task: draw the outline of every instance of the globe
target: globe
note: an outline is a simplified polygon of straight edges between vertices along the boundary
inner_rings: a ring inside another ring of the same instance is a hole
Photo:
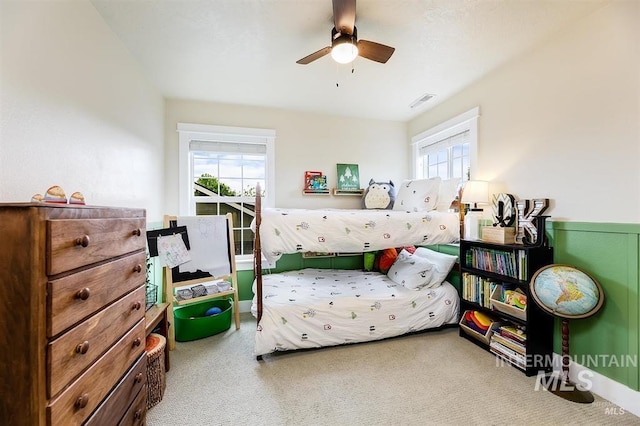
[[[549,314],[562,318],[586,318],[596,313],[601,307],[604,301],[604,294],[600,285],[597,281],[586,273],[572,266],[559,264],[552,264],[539,269],[534,275],[530,283],[531,294],[538,305]]]
[[[569,380],[569,319],[588,318],[595,314],[602,306],[604,302],[604,293],[599,283],[589,275],[575,267],[561,264],[552,264],[540,268],[533,276],[530,282],[530,292],[537,306],[549,314],[561,318],[562,324],[562,372],[560,376],[552,374],[548,376],[554,379],[546,382],[545,387],[551,392],[565,399],[580,403],[591,403],[596,399],[588,390],[580,389]]]

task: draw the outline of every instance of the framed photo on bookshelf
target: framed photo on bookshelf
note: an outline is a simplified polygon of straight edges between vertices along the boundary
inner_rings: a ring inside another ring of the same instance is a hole
[[[358,164],[349,164],[337,163],[337,191],[360,191],[359,174]]]

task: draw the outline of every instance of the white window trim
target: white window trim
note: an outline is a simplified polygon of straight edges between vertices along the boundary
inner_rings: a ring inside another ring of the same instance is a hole
[[[411,138],[412,150],[412,176],[415,180],[417,176],[419,156],[420,149],[425,146],[431,145],[450,137],[468,130],[469,132],[469,146],[470,176],[473,177],[477,168],[477,142],[478,134],[477,129],[480,112],[479,106],[470,110],[416,135]]]
[[[269,129],[247,128],[209,125],[182,123],[177,123],[177,129],[179,136],[179,181],[180,215],[194,215],[193,194],[191,190],[190,179],[192,172],[189,160],[189,145],[192,140],[207,141],[227,141],[240,142],[261,139],[266,143],[267,159],[266,181],[271,185],[266,195],[262,201],[265,206],[270,207],[274,205],[274,199],[273,180],[275,176],[275,130]]]
[[[275,130],[267,129],[235,127],[185,123],[177,123],[177,130],[179,137],[179,215],[184,216],[195,215],[195,207],[193,191],[191,189],[192,165],[189,159],[189,148],[191,140],[206,141],[226,141],[240,143],[245,142],[249,143],[259,141],[265,143],[266,147],[267,160],[265,181],[268,182],[268,189],[261,203],[265,207],[273,207],[275,203],[275,140],[276,134]],[[236,264],[237,270],[251,270],[253,266],[253,255],[236,256]]]

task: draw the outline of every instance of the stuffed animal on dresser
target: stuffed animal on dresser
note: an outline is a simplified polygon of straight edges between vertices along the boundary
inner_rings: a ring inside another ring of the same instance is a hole
[[[362,207],[365,209],[392,209],[395,201],[395,188],[392,181],[386,182],[375,182],[372,178],[363,195],[362,202]]]

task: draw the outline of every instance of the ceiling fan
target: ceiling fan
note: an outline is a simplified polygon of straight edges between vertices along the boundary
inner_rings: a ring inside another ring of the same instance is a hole
[[[355,26],[355,20],[356,0],[333,0],[333,11],[334,27],[331,32],[331,45],[323,48],[297,61],[295,63],[306,65],[330,53],[333,58],[336,62],[345,64],[351,62],[358,56],[381,63],[386,63],[395,50],[395,48],[374,42],[370,41],[357,39],[357,29]]]

